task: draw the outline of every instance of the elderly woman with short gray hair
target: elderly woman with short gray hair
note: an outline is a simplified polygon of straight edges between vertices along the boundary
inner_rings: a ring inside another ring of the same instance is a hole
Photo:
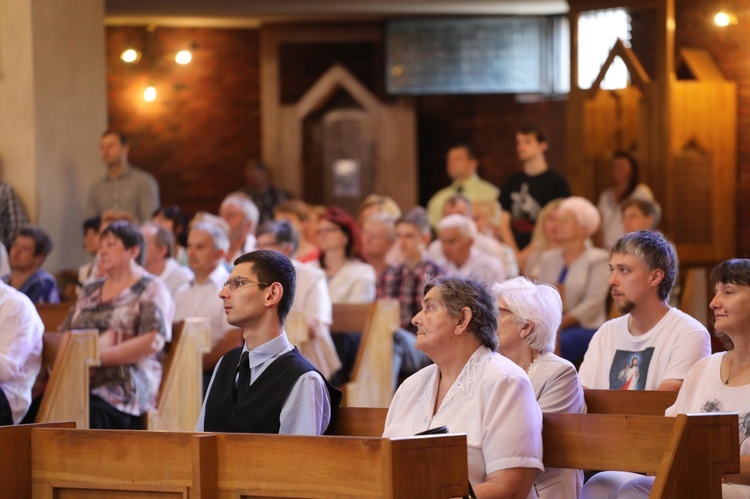
[[[542,412],[582,413],[586,411],[582,388],[575,368],[571,363],[553,354],[558,329],[562,316],[562,301],[556,288],[547,284],[536,284],[522,276],[496,285],[492,288],[496,295],[499,316],[497,332],[499,343],[499,352],[527,371],[538,403]],[[535,481],[535,489],[541,499],[576,499],[583,483],[583,475],[580,470],[547,468]]]
[[[440,277],[426,286],[421,310],[411,321],[417,326],[416,348],[426,354],[435,364],[422,369],[405,381],[395,394],[387,415],[384,437],[408,436],[446,425],[451,432],[467,434],[469,480],[477,497],[503,497],[534,498],[533,482],[542,468],[541,413],[528,378],[520,367],[497,353],[497,306],[491,293],[484,284],[462,276]]]

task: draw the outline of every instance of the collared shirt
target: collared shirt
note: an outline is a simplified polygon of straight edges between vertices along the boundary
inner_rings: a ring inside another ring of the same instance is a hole
[[[455,182],[450,186],[438,191],[429,201],[427,207],[431,225],[436,228],[442,216],[443,206],[448,199],[460,192],[464,196],[473,202],[480,201],[484,201],[493,202],[497,201],[500,191],[496,186],[480,178],[475,174],[463,182]]]
[[[474,275],[483,279],[489,286],[503,281],[507,278],[507,274],[500,260],[492,257],[484,253],[472,246],[469,256],[461,267],[457,267],[454,263],[444,259],[438,262],[445,270],[449,275],[461,275],[467,277]]]
[[[31,402],[31,390],[41,366],[41,355],[44,326],[34,306],[28,297],[4,283],[0,283],[0,388],[8,400],[15,423],[19,423],[28,410]]]
[[[133,167],[128,164],[121,175],[115,179],[111,179],[107,174],[90,188],[88,203],[86,212],[88,217],[99,215],[108,209],[125,211],[132,214],[142,223],[150,220],[153,213],[159,206],[159,187],[154,177],[149,173],[141,169]]]
[[[401,328],[416,333],[417,328],[411,322],[412,318],[421,310],[421,303],[424,296],[424,286],[429,280],[446,275],[446,271],[430,260],[422,260],[412,269],[405,264],[394,266],[388,266],[380,275],[377,287],[377,299],[390,298],[398,299],[400,306]]]
[[[56,280],[51,274],[41,269],[30,276],[18,290],[28,296],[34,304],[43,304],[48,303],[55,304],[60,303],[59,295]],[[10,284],[11,275],[9,274],[1,278],[6,284]]]
[[[16,231],[24,224],[28,223],[28,216],[18,196],[12,186],[4,182],[0,181],[0,240],[6,247],[10,247],[12,238]]]
[[[159,276],[162,279],[170,293],[174,297],[177,291],[193,279],[193,272],[188,268],[181,265],[174,259],[170,257],[166,260],[166,264],[164,270]]]
[[[190,282],[180,288],[175,295],[175,321],[182,321],[191,317],[208,317],[211,328],[211,347],[215,346],[232,327],[228,324],[222,300],[217,296],[230,274],[220,262],[203,283],[197,283],[194,277]]]
[[[295,384],[283,406],[280,417],[280,434],[312,435],[320,435],[324,433],[328,426],[331,416],[331,406],[328,391],[323,378],[315,371],[311,371],[302,375]],[[248,351],[246,343],[242,349],[249,352],[248,360],[250,365],[251,375],[250,386],[254,383],[260,376],[277,358],[293,349],[287,338],[286,333],[282,331],[280,335],[257,347]],[[224,357],[221,358],[215,367],[196,426],[196,431],[204,431],[205,412],[206,402],[210,393],[216,373]]]

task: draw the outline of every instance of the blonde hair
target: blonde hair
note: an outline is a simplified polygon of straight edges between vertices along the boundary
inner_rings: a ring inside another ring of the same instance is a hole
[[[550,243],[544,231],[544,227],[546,220],[552,213],[556,209],[557,209],[564,199],[565,198],[558,198],[548,202],[541,210],[537,218],[531,241],[532,247],[536,250],[541,252],[550,249]]]
[[[359,206],[357,213],[357,219],[361,226],[364,221],[362,218],[362,213],[367,209],[373,207],[378,207],[378,212],[389,216],[395,220],[402,216],[401,208],[391,197],[374,194],[369,194]]]

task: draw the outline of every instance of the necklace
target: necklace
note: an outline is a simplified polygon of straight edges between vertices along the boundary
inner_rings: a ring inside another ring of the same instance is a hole
[[[743,368],[733,374],[731,374],[734,358],[734,353],[730,362],[729,371],[729,373],[727,377],[724,381],[724,385],[728,385],[731,379],[737,376],[749,368],[750,368],[750,364],[747,365]]]

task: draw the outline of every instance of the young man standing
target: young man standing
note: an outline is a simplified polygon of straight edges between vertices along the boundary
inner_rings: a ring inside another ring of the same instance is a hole
[[[542,208],[551,200],[570,196],[569,185],[562,175],[550,170],[545,158],[545,154],[549,146],[549,139],[547,133],[541,127],[529,126],[520,129],[516,135],[516,150],[523,167],[523,171],[512,175],[501,188],[500,201],[502,211],[500,231],[503,241],[516,251],[519,268],[523,268],[527,252],[523,250],[528,247],[537,219]]]
[[[290,260],[280,252],[271,250],[259,250],[243,255],[234,261],[235,267],[218,296],[223,300],[228,323],[243,330],[244,345],[229,352],[218,362],[196,427],[197,431],[239,432],[317,435],[325,432],[339,405],[341,393],[327,383],[323,377],[289,342],[283,326],[293,301],[296,284],[296,273]]]
[[[581,383],[585,388],[596,389],[658,390],[678,391],[689,368],[699,359],[710,355],[710,337],[705,327],[693,318],[668,304],[669,295],[675,282],[678,264],[674,248],[659,232],[639,231],[621,237],[611,249],[610,270],[611,295],[618,310],[626,315],[609,321],[602,325],[592,338],[579,372]]]

